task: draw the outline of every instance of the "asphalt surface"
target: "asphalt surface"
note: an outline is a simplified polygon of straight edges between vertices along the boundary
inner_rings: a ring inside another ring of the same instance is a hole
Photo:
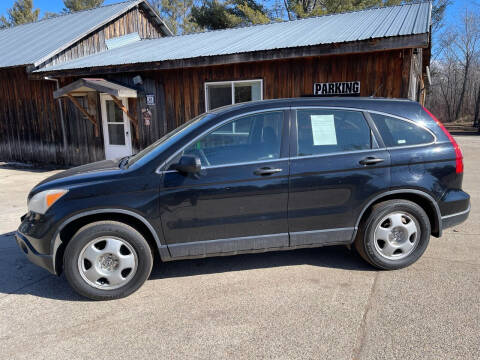
[[[136,293],[125,299],[108,302],[95,302],[82,299],[71,290],[64,277],[56,277],[29,263],[17,247],[11,234],[18,225],[20,216],[26,211],[26,196],[29,189],[52,172],[11,169],[0,166],[0,359],[7,359],[126,359],[139,358],[184,359],[266,358],[277,359],[480,359],[480,211],[478,205],[480,198],[480,168],[478,158],[480,151],[480,136],[458,136],[465,157],[464,189],[472,195],[472,212],[467,222],[447,231],[441,239],[432,238],[426,253],[417,263],[406,269],[387,272],[374,270],[343,247],[336,247],[174,262],[155,266],[150,280]]]

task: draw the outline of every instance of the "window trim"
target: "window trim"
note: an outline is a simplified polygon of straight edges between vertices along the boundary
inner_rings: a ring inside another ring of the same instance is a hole
[[[243,117],[255,114],[259,114],[269,112],[277,112],[279,111],[283,113],[283,120],[282,143],[285,136],[285,129],[290,122],[290,118],[288,112],[290,110],[290,106],[286,106],[282,107],[251,111],[236,115],[225,119],[205,130],[181,147],[157,167],[156,174],[162,174],[172,172],[178,172],[178,170],[167,170],[169,163],[177,156],[188,147],[198,141],[201,137],[230,122]],[[220,166],[232,166],[243,165],[251,163],[262,163],[268,161],[279,161],[288,159],[288,155],[287,157],[281,157],[277,159],[271,159],[248,162],[227,164],[223,164]],[[289,134],[287,134],[286,140],[288,143]],[[207,169],[208,167],[202,166],[202,169]]]
[[[260,83],[260,100],[263,100],[263,79],[259,78],[261,79],[238,80],[219,81],[211,82],[205,82],[204,85],[205,111],[207,112],[215,109],[209,109],[209,102],[208,93],[207,89],[208,85],[230,85],[231,91],[232,103],[228,105],[232,105],[236,104],[235,99],[235,84],[241,83],[258,82]],[[253,101],[257,101],[259,100],[255,100]]]
[[[297,136],[296,131],[296,110],[309,109],[323,109],[342,110],[346,110],[359,111],[363,113],[371,129],[375,129],[373,134],[377,137],[377,141],[380,148],[370,150],[377,150],[384,149],[389,150],[420,147],[427,146],[448,142],[448,141],[439,142],[437,137],[435,133],[430,129],[426,126],[418,123],[410,119],[397,115],[376,110],[370,110],[367,108],[343,107],[337,106],[325,106],[308,105],[304,106],[291,107],[291,111],[294,112],[292,119],[292,125],[294,125],[295,130],[295,134],[290,134]],[[372,113],[383,115],[399,119],[413,124],[429,132],[433,137],[434,141],[429,143],[413,145],[409,145],[393,147],[387,147],[384,142],[370,115]],[[293,141],[297,141],[294,138]]]
[[[420,147],[425,146],[429,146],[434,144],[447,143],[448,141],[439,142],[437,137],[434,132],[424,125],[416,123],[415,121],[396,115],[375,110],[370,110],[362,108],[331,106],[320,106],[316,105],[306,106],[292,106],[287,105],[279,107],[252,111],[233,116],[226,119],[217,124],[213,125],[208,129],[201,133],[179,149],[158,166],[155,172],[158,174],[162,174],[170,172],[179,172],[176,170],[164,170],[163,167],[165,166],[182,151],[200,138],[204,134],[215,129],[232,120],[245,116],[258,113],[277,111],[284,111],[284,125],[286,121],[290,129],[287,138],[287,143],[289,147],[289,153],[287,157],[282,157],[276,160],[280,161],[289,159],[290,160],[303,159],[307,157],[297,157],[291,154],[295,153],[296,149],[292,149],[292,143],[296,142],[297,133],[296,118],[296,110],[307,109],[318,109],[349,110],[362,112],[376,138],[379,147],[366,150],[357,150],[351,151],[351,153],[384,150],[389,150]],[[375,113],[400,119],[409,122],[426,130],[431,133],[434,138],[434,142],[426,144],[410,145],[395,147],[386,147],[381,136],[371,118],[370,113]],[[309,157],[320,157],[344,154],[347,152],[333,153],[317,155],[312,155]],[[228,166],[235,166],[235,163]]]

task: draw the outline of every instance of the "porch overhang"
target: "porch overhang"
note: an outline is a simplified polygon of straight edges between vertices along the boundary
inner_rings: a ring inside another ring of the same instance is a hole
[[[82,78],[74,82],[56,90],[53,95],[55,99],[65,96],[75,96],[75,94],[84,94],[88,92],[95,91],[108,94],[118,98],[124,97],[129,98],[137,98],[137,90],[107,80],[102,78]]]

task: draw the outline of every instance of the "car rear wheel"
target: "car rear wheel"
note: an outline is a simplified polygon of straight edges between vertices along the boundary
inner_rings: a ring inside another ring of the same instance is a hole
[[[420,206],[413,202],[405,200],[390,200],[374,205],[370,214],[362,224],[357,235],[355,242],[355,247],[363,259],[378,268],[387,270],[403,268],[410,265],[419,259],[426,249],[428,245],[431,232],[429,218],[425,212]]]
[[[148,243],[142,235],[132,227],[122,223],[113,221],[102,221],[89,224],[79,229],[68,244],[64,254],[64,267],[65,275],[72,288],[80,294],[93,300],[107,300],[125,297],[137,290],[149,277],[153,263],[153,257],[151,249]]]

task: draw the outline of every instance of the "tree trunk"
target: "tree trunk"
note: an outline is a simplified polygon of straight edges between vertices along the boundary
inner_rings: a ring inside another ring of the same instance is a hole
[[[474,117],[474,126],[479,126],[479,132],[480,130],[479,122],[480,120],[480,83],[479,83],[476,100],[475,106]]]
[[[459,101],[455,112],[455,116],[454,120],[458,120],[463,103],[465,94],[468,76],[469,70],[470,62],[467,58],[465,65],[463,80],[462,89],[460,95]]]

